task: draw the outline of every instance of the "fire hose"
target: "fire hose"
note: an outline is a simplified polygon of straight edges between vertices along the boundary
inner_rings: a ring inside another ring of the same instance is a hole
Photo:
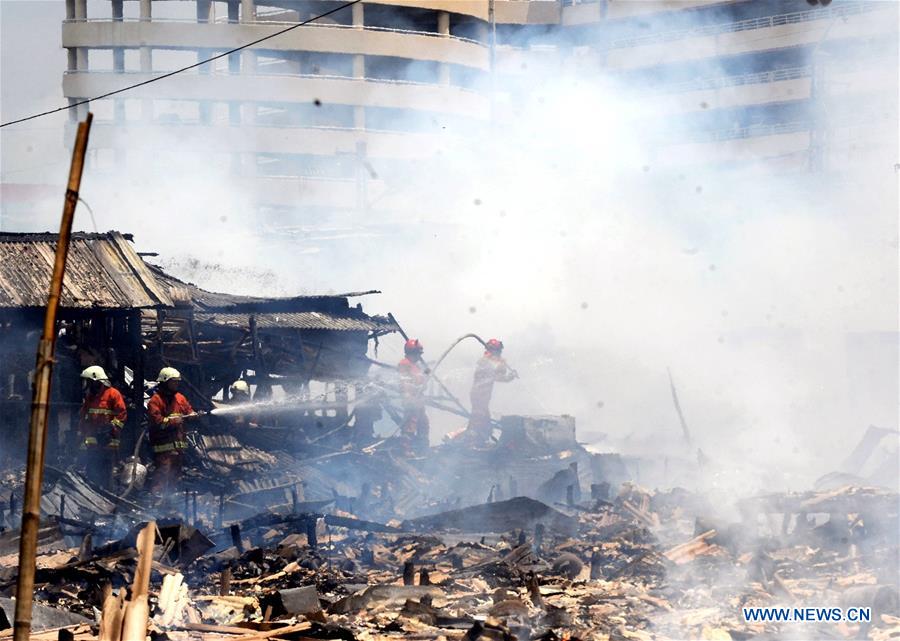
[[[447,348],[427,374],[428,378],[432,377],[434,373],[443,361],[456,346],[464,340],[468,338],[474,338],[484,347],[486,347],[486,342],[477,335],[473,333],[468,333],[458,338]]]
[[[483,347],[487,348],[487,342],[474,333],[468,333],[455,340],[440,357],[430,369],[427,375],[430,378],[434,373],[443,361],[456,346],[464,340],[468,338],[475,338]],[[514,369],[510,368],[510,369],[518,378],[518,373]]]
[[[133,489],[137,478],[137,468],[139,464],[139,457],[140,449],[144,439],[147,435],[148,427],[145,425],[142,430],[136,441],[131,460],[131,477],[128,485],[122,494],[117,497],[120,499],[126,499]],[[188,416],[190,418],[198,417],[209,414],[209,412],[201,411]]]
[[[131,478],[128,485],[123,493],[118,497],[121,499],[126,499],[133,489],[137,478],[137,467],[139,464],[139,451],[147,432],[147,428],[145,425],[136,441],[132,457],[132,465]]]

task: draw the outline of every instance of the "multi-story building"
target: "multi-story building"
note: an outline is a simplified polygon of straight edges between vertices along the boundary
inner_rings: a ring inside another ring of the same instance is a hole
[[[662,158],[730,166],[762,159],[796,170],[824,170],[874,154],[895,161],[897,120],[897,3],[874,0],[679,0],[367,0],[180,74],[90,104],[96,118],[91,142],[98,165],[121,166],[133,155],[163,159],[173,148],[205,167],[218,167],[253,194],[257,207],[279,211],[365,210],[395,188],[391,176],[426,167],[458,136],[478,136],[492,118],[502,127],[503,110],[495,108],[495,87],[527,89],[533,69],[572,69],[605,74],[660,105],[656,117],[643,130]],[[66,0],[68,18],[61,33],[69,64],[63,80],[64,95],[73,102],[147,80],[273,34],[341,6],[334,0],[195,0],[191,1],[111,0],[104,15],[87,15],[87,0]],[[83,114],[85,107],[71,112],[73,122]]]
[[[594,48],[602,58],[603,67],[627,86],[646,87],[647,98],[658,101],[667,123],[658,134],[668,157],[695,157],[708,163],[735,164],[763,159],[788,167],[826,170],[859,161],[867,154],[890,160],[896,156],[898,77],[898,5],[893,2],[845,0],[748,0],[729,2],[609,2],[581,2],[563,9],[563,24],[576,34],[575,39]]]

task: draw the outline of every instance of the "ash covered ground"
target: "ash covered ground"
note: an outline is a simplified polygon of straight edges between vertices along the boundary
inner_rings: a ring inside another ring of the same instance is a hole
[[[392,447],[390,438],[366,449],[304,459],[276,450],[253,450],[233,435],[204,436],[185,473],[184,490],[159,500],[140,490],[125,498],[87,482],[77,471],[49,470],[43,502],[45,516],[40,534],[33,637],[91,639],[102,638],[119,603],[133,596],[142,555],[153,555],[149,580],[150,634],[153,639],[750,639],[891,639],[900,635],[897,588],[897,493],[845,471],[824,476],[815,489],[750,496],[638,485],[634,469],[655,464],[639,457],[589,452],[573,438],[571,419],[547,417],[523,420],[520,430],[490,446],[440,445],[416,457]],[[747,622],[742,607],[871,607],[870,622]],[[3,533],[2,581],[7,596],[15,586],[17,531]],[[15,504],[22,475],[8,474],[3,481]],[[139,532],[146,527],[156,545],[139,545]],[[878,447],[855,452],[856,459],[871,457]],[[242,467],[223,454],[243,455]],[[3,601],[8,619],[12,619],[11,601]],[[714,461],[689,462],[715,469]],[[875,443],[897,437],[887,432]]]

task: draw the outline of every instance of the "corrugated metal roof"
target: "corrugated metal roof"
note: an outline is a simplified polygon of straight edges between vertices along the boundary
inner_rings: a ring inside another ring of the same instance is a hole
[[[319,329],[337,331],[398,331],[398,326],[388,320],[380,317],[369,317],[362,314],[358,317],[339,316],[322,312],[279,312],[277,313],[260,313],[252,314],[256,319],[257,327],[261,329]],[[206,313],[196,312],[195,317],[196,321],[222,326],[238,328],[248,328],[251,314],[243,313]]]
[[[149,265],[159,281],[165,285],[171,297],[177,301],[190,300],[197,311],[221,311],[225,312],[265,306],[291,307],[293,302],[302,307],[305,304],[330,301],[381,293],[379,290],[374,290],[329,294],[308,294],[286,297],[259,297],[207,291],[191,283],[185,282],[169,274],[157,265]]]
[[[122,234],[112,231],[103,234],[73,233],[67,261],[60,307],[73,309],[131,309],[173,305],[171,298]],[[58,234],[34,234],[0,233],[0,308],[24,308],[45,307],[54,263]]]

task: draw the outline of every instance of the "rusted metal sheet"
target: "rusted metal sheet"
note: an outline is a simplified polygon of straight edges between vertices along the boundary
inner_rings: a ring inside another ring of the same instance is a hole
[[[262,313],[254,314],[258,329],[290,329],[348,331],[397,331],[397,326],[388,320],[376,317],[346,317],[320,312],[280,312],[276,313]],[[195,317],[198,322],[239,329],[249,327],[250,313],[196,313]]]
[[[75,233],[72,237],[60,306],[71,309],[131,309],[173,305],[172,300],[159,284],[121,234],[116,231],[102,234]],[[57,234],[2,233],[0,237],[0,308],[15,308],[44,307],[52,271]]]

